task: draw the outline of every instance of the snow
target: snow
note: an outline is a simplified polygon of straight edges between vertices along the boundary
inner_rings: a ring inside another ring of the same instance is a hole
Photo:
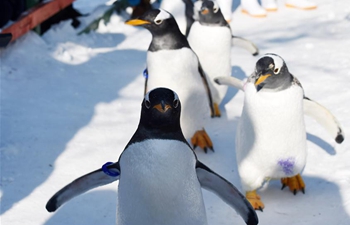
[[[116,161],[138,125],[144,83],[142,73],[145,67],[146,53],[151,36],[145,29],[130,27],[123,24],[128,15],[114,15],[108,25],[102,23],[98,31],[78,36],[68,22],[62,22],[41,38],[31,31],[1,52],[1,143],[0,147],[1,159],[1,225],[15,225],[106,224],[114,224],[116,219],[117,183],[95,189],[70,201],[55,213],[48,213],[45,208],[46,202],[54,193],[77,177],[100,167],[107,161]],[[258,19],[242,14],[236,5],[231,24],[234,34],[252,40],[260,49],[261,54],[270,52],[278,54],[284,58],[290,71],[300,80],[307,96],[330,109],[342,125],[346,135],[350,128],[349,112],[350,85],[350,6],[347,0],[332,1],[318,0],[318,10],[302,11],[283,7],[283,1],[278,1],[279,10],[268,14],[268,18]],[[350,144],[346,136],[343,144],[336,144],[325,130],[310,118],[306,117],[308,153],[307,164],[302,175],[306,184],[306,193],[294,195],[287,189],[280,191],[280,181],[271,181],[259,190],[266,207],[264,212],[258,212],[260,224],[301,225],[326,225],[331,224],[344,225],[350,223]],[[244,93],[230,88],[223,102],[223,117],[212,119],[206,129],[214,143],[215,153],[204,154],[201,150],[195,150],[200,160],[240,188],[235,160],[234,143],[237,122],[241,112]],[[215,195],[203,190],[209,224],[245,224],[234,211]],[[243,49],[232,48],[232,74],[241,80],[251,73],[258,57],[253,57]]]

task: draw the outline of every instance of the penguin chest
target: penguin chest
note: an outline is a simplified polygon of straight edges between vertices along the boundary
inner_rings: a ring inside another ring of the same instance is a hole
[[[303,90],[298,86],[292,86],[285,90],[277,92],[256,92],[254,84],[248,83],[246,87],[245,100],[242,115],[239,123],[237,135],[237,159],[242,166],[250,165],[259,168],[264,174],[266,178],[276,178],[290,176],[300,173],[305,164],[306,158],[306,134],[303,115]]]
[[[173,140],[155,140],[153,139],[130,145],[123,153],[120,159],[121,174],[118,191],[118,211],[117,215],[119,224],[144,224],[148,225],[167,224],[206,224],[206,218],[203,200],[199,182],[195,170],[196,159],[193,153],[185,143]]]
[[[210,117],[210,112],[208,98],[203,83],[201,75],[199,74],[197,57],[190,48],[183,48],[182,49],[170,50],[164,50],[153,52],[148,52],[147,59],[147,64],[149,75],[147,89],[151,90],[158,87],[166,87],[175,91],[178,95],[183,107],[182,108],[181,124],[185,137],[188,138],[192,137],[195,131],[202,129],[206,120]]]
[[[223,85],[219,85],[214,82],[214,78],[221,76],[231,76],[231,50],[232,36],[231,31],[229,27],[219,26],[206,26],[202,25],[198,22],[195,22],[192,26],[188,38],[191,47],[197,55],[202,66],[207,75],[208,75],[213,96],[215,102],[220,103],[227,91],[227,86]]]

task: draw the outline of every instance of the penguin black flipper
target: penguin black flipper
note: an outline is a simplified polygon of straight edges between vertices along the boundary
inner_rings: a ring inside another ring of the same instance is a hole
[[[105,185],[113,182],[119,180],[120,172],[119,163],[117,162],[107,166],[108,169],[113,171],[119,173],[119,176],[109,176],[101,169],[96,170],[85,175],[75,180],[63,188],[50,198],[46,205],[47,212],[54,212],[62,205],[66,202],[75,197],[86,192],[86,191],[90,190],[99,186]]]
[[[339,144],[343,142],[344,140],[344,134],[342,129],[339,123],[335,117],[327,108],[305,96],[304,97],[304,113],[309,116],[316,120],[319,124],[325,128],[328,132],[335,140]]]
[[[243,48],[250,52],[253,56],[257,56],[259,54],[259,50],[256,45],[252,42],[248,40],[241,37],[236,36],[232,36],[232,45],[234,46],[238,46]]]
[[[195,20],[194,19],[194,5],[192,1],[190,0],[181,0],[184,2],[185,6],[185,10],[186,24],[186,31],[185,36],[187,37],[192,26]]]
[[[207,76],[205,74],[204,70],[203,70],[201,65],[198,59],[198,70],[202,78],[203,83],[207,93],[208,97],[210,110],[211,112],[211,116],[214,117],[215,115],[214,105],[211,92],[207,78]]]
[[[251,205],[243,195],[239,192],[235,186],[225,179],[213,171],[201,162],[197,160],[196,169],[197,176],[200,183],[201,187],[210,191],[214,193],[220,197],[224,201],[229,205],[235,209],[245,221],[247,225],[255,225],[259,223],[257,215],[255,211]]]

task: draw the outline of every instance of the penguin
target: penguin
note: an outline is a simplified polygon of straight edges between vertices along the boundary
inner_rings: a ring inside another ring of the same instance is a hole
[[[329,134],[335,141],[336,143],[341,144],[345,139],[344,132],[341,125],[335,116],[325,107],[319,103],[313,100],[306,96],[304,96],[303,101],[303,106],[304,114],[312,118],[322,126]],[[233,77],[218,77],[213,80],[220,85],[225,85],[237,88],[238,89],[244,91],[244,86],[245,82],[237,78]]]
[[[141,224],[148,225],[159,225],[163,224],[172,225],[178,224],[199,225],[207,224],[207,220],[201,188],[209,190],[216,194],[237,211],[248,225],[258,225],[258,218],[254,210],[244,196],[239,192],[235,186],[209,168],[198,160],[195,153],[183,135],[180,124],[181,103],[177,94],[172,90],[165,88],[157,88],[147,93],[142,101],[140,122],[136,131],[120,156],[118,162],[105,164],[102,169],[96,170],[75,180],[59,191],[47,202],[46,209],[50,212],[54,212],[68,200],[93,188],[119,180],[118,192],[117,225]]]
[[[190,45],[197,55],[205,73],[208,75],[209,85],[212,94],[214,105],[215,115],[220,116],[221,114],[219,106],[225,96],[228,87],[219,85],[214,82],[214,78],[220,76],[231,76],[231,48],[233,44],[241,43],[255,56],[258,54],[259,50],[252,42],[232,35],[232,32],[230,26],[225,19],[217,3],[210,0],[198,1],[193,5],[191,0],[187,0],[186,3],[188,11],[194,8],[194,17],[198,17],[193,22],[190,28],[188,28],[188,33],[187,37]]]
[[[214,117],[214,109],[211,94],[206,75],[203,70],[197,56],[191,48],[185,36],[181,33],[173,16],[167,11],[160,9],[154,9],[147,12],[142,16],[136,19],[126,21],[126,24],[136,26],[142,26],[151,32],[152,36],[152,40],[147,52],[147,65],[148,77],[146,80],[146,90],[150,90],[159,87],[166,87],[171,89],[178,93],[184,105],[183,116],[181,119],[181,125],[186,138],[191,138],[191,142],[194,147],[198,146],[206,152],[208,148],[213,150],[213,145],[210,138],[204,129],[206,123],[210,115]]]
[[[257,61],[254,73],[249,77],[245,86],[245,92],[244,103],[242,113],[238,124],[236,136],[236,157],[241,184],[247,198],[252,205],[254,209],[262,210],[264,205],[256,190],[261,187],[264,181],[272,179],[281,179],[282,185],[282,189],[287,186],[295,194],[299,191],[305,192],[305,183],[300,175],[306,163],[307,150],[305,125],[304,121],[303,106],[304,92],[299,80],[290,73],[284,60],[279,56],[275,54],[266,54]]]

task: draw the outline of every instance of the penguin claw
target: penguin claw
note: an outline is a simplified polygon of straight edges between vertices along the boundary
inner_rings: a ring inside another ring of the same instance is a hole
[[[281,189],[282,191],[286,186],[286,184],[283,183]]]
[[[212,142],[210,138],[204,129],[203,130],[197,131],[193,136],[191,139],[191,142],[194,147],[192,148],[194,149],[198,146],[203,149],[206,154],[208,148],[212,150],[213,152],[213,146]]]
[[[299,190],[304,193],[305,193],[305,184],[300,174],[297,174],[296,176],[284,178],[281,179],[282,184],[282,188],[280,189],[283,190],[287,185],[291,191],[295,196]]]

